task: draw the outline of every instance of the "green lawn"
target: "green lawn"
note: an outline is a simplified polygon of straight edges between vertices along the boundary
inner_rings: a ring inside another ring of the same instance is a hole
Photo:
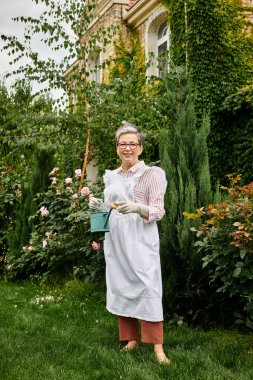
[[[22,284],[0,283],[0,380],[46,380],[123,379],[140,380],[173,379],[177,380],[192,379],[214,380],[229,379],[242,380],[253,379],[253,335],[244,335],[230,331],[214,330],[207,332],[182,326],[178,327],[172,327],[165,323],[165,349],[172,359],[172,364],[168,366],[162,366],[156,363],[151,345],[140,345],[137,351],[130,353],[119,353],[120,343],[118,342],[116,318],[108,313],[105,309],[104,295],[95,290],[90,286],[75,281],[67,283],[63,288],[50,287],[40,287],[28,283]]]

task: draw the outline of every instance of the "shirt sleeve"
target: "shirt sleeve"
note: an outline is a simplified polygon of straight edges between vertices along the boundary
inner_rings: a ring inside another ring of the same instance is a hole
[[[141,186],[145,191],[145,196],[142,203],[146,204],[149,209],[149,215],[148,219],[144,219],[144,223],[161,220],[165,213],[164,206],[164,185],[158,173],[154,170],[149,170],[143,178]],[[138,188],[136,195],[138,196]],[[137,198],[136,201],[139,202]]]

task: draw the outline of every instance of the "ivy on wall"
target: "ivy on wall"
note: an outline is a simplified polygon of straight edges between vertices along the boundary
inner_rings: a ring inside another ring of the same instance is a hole
[[[252,77],[253,71],[253,41],[251,31],[248,27],[246,30],[246,20],[241,16],[242,8],[238,1],[234,0],[198,0],[193,2],[189,7],[187,16],[189,21],[188,36],[188,50],[190,72],[197,91],[197,100],[202,111],[210,111],[212,113],[218,110],[226,97],[233,93]]]
[[[187,64],[197,93],[198,108],[203,112],[209,111],[214,112],[218,110],[226,97],[234,92],[243,85],[252,77],[253,71],[253,43],[251,23],[245,12],[247,10],[253,12],[253,8],[249,7],[243,7],[241,1],[235,0],[164,0],[169,9],[170,18],[169,18],[171,33],[171,52],[173,61],[176,65],[183,64]]]
[[[253,84],[242,87],[234,94],[226,98],[225,102],[223,104],[223,114],[227,115],[228,121],[235,133],[231,136],[234,142],[233,146],[234,150],[238,153],[236,158],[237,160],[236,165],[238,169],[239,173],[244,173],[243,175],[244,183],[249,183],[253,181]]]
[[[163,0],[164,5],[169,8],[169,20],[168,20],[170,28],[170,52],[172,60],[176,66],[180,66],[186,63],[186,50],[187,46],[186,39],[186,28],[185,21],[186,23],[185,12],[185,0]]]
[[[145,83],[146,78],[145,65],[145,53],[144,48],[141,44],[140,37],[138,30],[134,27],[128,23],[124,23],[127,32],[127,36],[123,36],[121,29],[119,32],[119,37],[118,41],[114,43],[115,55],[111,69],[110,74],[110,80],[117,78],[124,78],[131,69],[132,64],[134,59],[136,72],[141,88]]]
[[[227,173],[239,169],[234,163],[239,161],[240,152],[235,149],[232,150],[237,157],[231,157],[231,148],[234,143],[232,136],[236,134],[236,124],[232,128],[227,115],[223,113],[223,103],[227,97],[235,93],[241,88],[251,81],[253,70],[253,40],[252,25],[249,16],[253,12],[253,8],[244,6],[241,0],[163,0],[169,9],[170,16],[171,42],[171,57],[175,64],[186,64],[197,96],[196,101],[196,109],[199,116],[209,112],[211,119],[211,131],[208,142],[212,177],[215,182],[218,178],[222,180]],[[250,170],[246,166],[244,170]]]

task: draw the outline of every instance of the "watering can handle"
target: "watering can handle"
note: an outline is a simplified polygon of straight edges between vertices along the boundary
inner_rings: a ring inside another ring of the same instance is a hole
[[[104,228],[107,224],[111,213],[113,209],[111,207],[111,209],[108,214],[105,221],[104,226]]]

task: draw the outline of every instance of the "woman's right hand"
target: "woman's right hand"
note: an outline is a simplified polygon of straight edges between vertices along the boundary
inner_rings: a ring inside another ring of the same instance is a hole
[[[102,200],[103,199],[99,199],[93,196],[93,194],[90,194],[89,199],[89,208],[94,210],[101,211],[104,209],[104,204]]]

